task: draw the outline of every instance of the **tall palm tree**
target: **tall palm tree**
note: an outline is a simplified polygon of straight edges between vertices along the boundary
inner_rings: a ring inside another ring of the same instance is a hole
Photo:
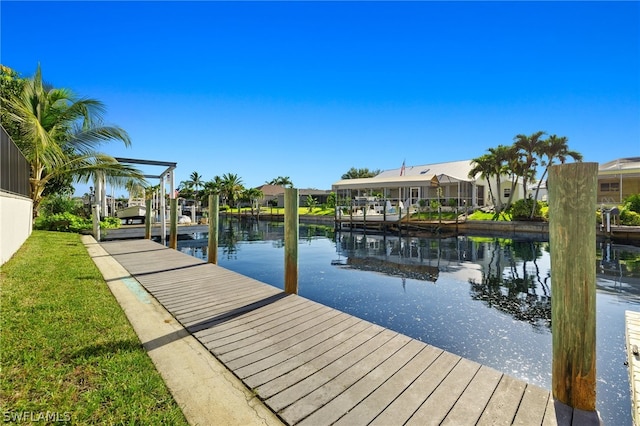
[[[201,189],[204,185],[204,181],[203,183],[202,176],[197,172],[195,171],[190,174],[189,180],[185,182],[194,190],[194,196],[197,200],[200,187]]]
[[[494,205],[496,210],[496,219],[502,211],[502,190],[501,185],[502,175],[508,173],[509,171],[507,163],[510,155],[510,148],[503,145],[498,145],[498,147],[488,149],[489,153],[489,163],[492,169],[491,173],[496,179],[496,197],[497,201]]]
[[[527,187],[528,181],[535,178],[535,172],[537,164],[537,159],[546,142],[541,138],[547,133],[543,131],[538,131],[528,136],[523,134],[518,134],[514,139],[514,145],[519,151],[523,157],[525,171],[522,176],[523,180],[524,198],[527,199]]]
[[[233,207],[240,194],[244,189],[241,178],[237,175],[232,173],[227,173],[222,176],[222,192],[228,201],[230,206]]]
[[[471,160],[472,166],[471,170],[469,171],[468,178],[475,179],[478,175],[487,181],[489,192],[492,202],[494,206],[496,205],[495,196],[492,188],[490,179],[493,175],[493,158],[488,154],[483,154],[481,156]]]
[[[214,194],[221,194],[222,190],[223,184],[222,178],[220,176],[216,176],[211,180],[207,181],[203,183],[203,189],[201,193],[202,202],[208,206],[208,196]]]
[[[581,162],[583,157],[578,151],[569,150],[568,143],[568,138],[564,136],[559,137],[553,133],[545,142],[543,147],[539,151],[540,157],[547,157],[542,162],[545,168],[536,188],[534,200],[537,200],[542,182],[547,174],[549,169],[554,163],[556,159],[562,164],[564,164],[569,156],[575,161]],[[535,203],[531,213],[531,218],[533,218],[535,211]]]
[[[251,214],[254,215],[254,210],[257,206],[260,199],[264,198],[264,193],[257,188],[250,188],[243,191],[243,196],[246,200],[250,202],[251,206]]]
[[[119,181],[123,185],[129,178],[145,183],[142,173],[133,167],[120,163],[112,157],[96,150],[102,143],[115,140],[123,142],[128,147],[131,143],[129,136],[124,130],[116,126],[103,126],[102,115],[105,109],[102,103],[93,99],[75,97],[70,90],[45,87],[39,65],[34,77],[26,80],[19,94],[1,98],[7,121],[13,124],[12,128],[16,129],[17,134],[11,135],[30,165],[30,191],[34,209],[34,215],[37,215],[45,187],[48,182],[59,177],[72,176],[74,181],[86,183],[97,173],[104,173],[111,182]]]
[[[511,185],[510,194],[505,209],[506,211],[511,206],[518,182],[518,179],[524,175],[528,170],[519,153],[517,148],[512,145],[506,153],[505,173],[511,175]]]

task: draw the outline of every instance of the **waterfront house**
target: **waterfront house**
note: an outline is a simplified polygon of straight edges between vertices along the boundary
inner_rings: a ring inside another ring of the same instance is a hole
[[[634,194],[640,194],[640,157],[631,157],[627,158],[622,158],[605,163],[599,164],[597,198],[598,203],[610,206],[622,203],[624,199]]]
[[[263,192],[263,197],[260,201],[260,205],[264,207],[284,207],[284,198],[285,186],[266,184],[256,188]],[[309,189],[298,189],[299,202],[299,206],[303,207],[307,205],[307,197],[311,196],[315,199],[318,206],[327,202],[328,197],[331,191],[327,190]]]
[[[339,200],[347,200],[376,197],[382,199],[389,200],[393,203],[402,202],[406,208],[417,207],[421,204],[428,205],[433,201],[437,201],[444,206],[450,206],[476,208],[491,206],[492,202],[489,192],[489,182],[478,174],[470,179],[469,174],[474,166],[471,160],[410,166],[403,166],[399,168],[384,171],[371,178],[345,179],[335,182],[332,187]],[[496,178],[491,178],[491,188],[495,196],[499,197],[503,204],[507,202],[511,194],[511,176],[503,174],[500,178],[500,194],[497,193],[497,182]],[[523,189],[521,183],[517,183],[512,201],[523,198]]]

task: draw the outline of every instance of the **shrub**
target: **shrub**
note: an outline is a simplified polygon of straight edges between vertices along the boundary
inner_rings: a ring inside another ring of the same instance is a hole
[[[52,194],[44,199],[40,207],[40,213],[46,215],[53,215],[68,212],[73,214],[77,214],[81,208],[76,201],[69,197],[64,195],[56,194]]]
[[[622,225],[633,226],[640,226],[640,213],[634,212],[636,211],[628,210],[626,207],[620,211],[620,220]]]
[[[34,224],[34,228],[38,230],[42,230],[66,232],[79,232],[92,229],[92,224],[90,220],[81,218],[68,212],[49,215],[44,215],[37,218]]]
[[[122,219],[115,217],[106,217],[101,220],[101,224],[100,225],[101,229],[116,229],[120,227],[122,223]]]
[[[34,224],[34,229],[41,230],[64,232],[72,232],[79,233],[92,231],[93,227],[92,220],[83,218],[68,212],[49,215],[44,215],[37,218]],[[106,217],[101,220],[100,227],[102,229],[115,229],[120,227],[121,223],[121,219],[114,217]]]
[[[628,197],[624,200],[624,209],[640,214],[640,194],[635,194]]]
[[[535,206],[534,218],[542,218],[541,209],[541,204],[531,198],[526,199],[520,199],[513,203],[509,210],[513,220],[525,220],[530,218],[532,209],[535,202]]]

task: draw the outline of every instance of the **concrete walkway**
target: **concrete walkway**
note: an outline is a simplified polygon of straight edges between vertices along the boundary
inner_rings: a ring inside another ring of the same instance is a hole
[[[253,393],[194,338],[117,262],[90,236],[81,236],[89,254],[101,272],[111,291],[123,309],[144,347],[163,378],[173,396],[191,425],[283,425],[278,417],[263,404]]]

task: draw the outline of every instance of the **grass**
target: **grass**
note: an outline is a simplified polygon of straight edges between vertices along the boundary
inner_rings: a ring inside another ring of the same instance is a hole
[[[489,212],[489,213],[478,210],[472,214],[468,216],[468,220],[494,220],[495,213]],[[507,213],[501,213],[498,221],[511,221],[511,215]]]
[[[326,208],[324,209],[320,206],[314,207],[311,212],[308,207],[304,206],[298,208],[298,215],[325,216],[329,216],[333,217],[335,214],[335,208]],[[259,214],[274,214],[283,215],[285,211],[284,207],[262,207]],[[252,209],[248,208],[241,208],[241,213],[250,213]],[[227,212],[233,214],[237,214],[238,209],[234,208],[235,209],[227,210]],[[254,212],[257,213],[257,210],[254,209]]]
[[[67,419],[76,424],[188,424],[141,344],[123,312],[104,281],[77,234],[35,230],[14,257],[0,268],[0,338],[2,379],[0,383],[0,407],[5,417],[25,412],[57,414],[60,419]]]

